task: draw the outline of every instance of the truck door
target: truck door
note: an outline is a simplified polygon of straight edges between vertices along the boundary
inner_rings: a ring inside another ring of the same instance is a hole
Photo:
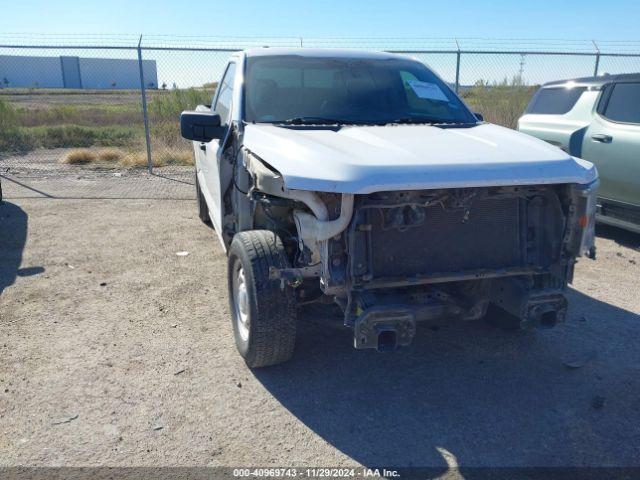
[[[224,139],[219,140],[215,139],[210,142],[201,144],[202,156],[202,170],[199,172],[201,185],[205,184],[208,204],[213,225],[218,235],[221,236],[222,232],[222,204],[220,178],[220,167],[222,152],[221,145]],[[213,111],[220,115],[222,124],[227,126],[230,124],[232,96],[236,69],[236,63],[230,62],[227,68],[217,91],[215,100],[212,106]]]
[[[640,206],[640,82],[626,82],[609,85],[605,92],[585,136],[583,146],[583,157],[597,165],[601,183],[598,196],[604,199]]]

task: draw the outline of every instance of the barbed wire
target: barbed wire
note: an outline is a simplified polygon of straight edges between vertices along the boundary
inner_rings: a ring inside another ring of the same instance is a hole
[[[178,47],[183,48],[219,48],[232,50],[266,46],[275,47],[304,47],[308,48],[335,47],[391,50],[474,51],[518,52],[522,51],[594,53],[617,53],[640,54],[640,40],[615,40],[544,38],[437,37],[409,37],[401,36],[367,37],[340,36],[328,37],[264,36],[242,36],[143,34],[141,46],[148,48]],[[39,47],[45,45],[61,47],[71,46],[122,47],[137,48],[140,41],[140,35],[129,34],[23,33],[0,33],[0,42],[3,46],[28,47]]]

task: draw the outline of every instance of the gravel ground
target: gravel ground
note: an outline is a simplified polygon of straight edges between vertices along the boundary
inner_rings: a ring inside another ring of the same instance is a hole
[[[640,275],[640,237],[611,229],[600,230],[598,261],[580,260],[569,296],[571,308],[568,322],[552,330],[509,333],[483,323],[422,326],[412,347],[387,355],[352,349],[350,332],[337,327],[330,314],[321,310],[303,312],[295,357],[285,365],[258,371],[248,370],[234,348],[226,296],[225,257],[212,232],[198,221],[193,200],[87,199],[26,198],[15,191],[0,209],[0,465],[191,466],[199,465],[258,466],[316,465],[463,466],[640,466]]]

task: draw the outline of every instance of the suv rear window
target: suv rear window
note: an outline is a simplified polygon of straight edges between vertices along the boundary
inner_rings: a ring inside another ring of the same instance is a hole
[[[569,88],[562,87],[558,88],[543,88],[538,91],[527,107],[525,113],[540,114],[564,114],[570,111],[576,103],[582,94],[586,89],[586,87],[577,87]]]
[[[640,83],[619,83],[614,85],[603,110],[605,111],[600,113],[606,118],[616,122],[640,124]]]

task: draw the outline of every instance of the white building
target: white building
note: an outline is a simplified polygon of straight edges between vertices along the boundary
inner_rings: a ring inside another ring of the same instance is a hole
[[[72,56],[47,57],[35,56],[18,56],[0,55],[0,88],[63,88],[86,89],[140,89],[140,75],[138,59],[87,58]],[[157,88],[157,69],[155,60],[143,60],[143,72],[146,88]]]

